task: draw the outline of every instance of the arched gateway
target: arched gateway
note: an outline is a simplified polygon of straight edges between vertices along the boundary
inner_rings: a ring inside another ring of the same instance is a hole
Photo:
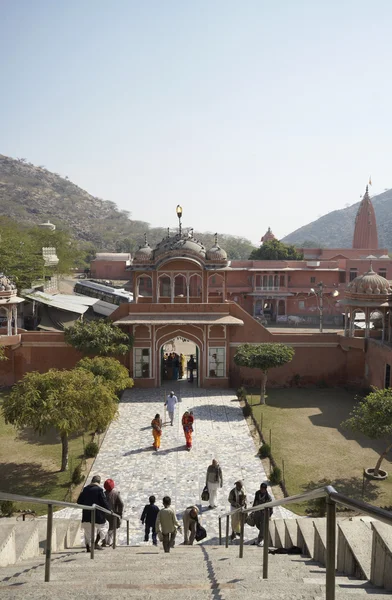
[[[183,338],[193,343],[197,349],[197,384],[203,387],[228,387],[230,382],[230,364],[235,344],[245,340],[239,331],[244,329],[244,312],[236,303],[227,302],[226,274],[229,267],[226,252],[220,248],[216,234],[214,246],[208,250],[194,237],[192,229],[183,230],[180,221],[178,232],[168,235],[154,248],[149,247],[146,236],[144,243],[135,254],[129,269],[133,281],[134,303],[121,305],[113,315],[115,324],[122,327],[134,336],[134,346],[129,356],[130,373],[138,387],[156,387],[162,384],[162,348],[174,338]]]

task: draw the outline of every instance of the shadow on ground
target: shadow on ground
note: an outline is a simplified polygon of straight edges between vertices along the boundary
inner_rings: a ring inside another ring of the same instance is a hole
[[[312,481],[302,487],[303,492],[309,491],[318,488],[324,487],[328,485],[333,485],[339,493],[341,493],[357,500],[362,500],[366,502],[374,502],[377,500],[379,491],[375,482],[366,479],[364,480],[359,477],[352,477],[350,478],[341,478],[336,479],[332,482],[326,479],[321,479],[317,481]],[[317,502],[324,499],[320,499],[307,503]]]
[[[49,497],[57,482],[57,477],[56,473],[45,471],[39,463],[15,463],[9,462],[0,464],[0,484],[2,491],[22,495],[31,495],[35,497]]]

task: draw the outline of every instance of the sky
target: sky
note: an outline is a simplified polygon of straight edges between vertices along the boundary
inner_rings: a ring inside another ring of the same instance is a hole
[[[65,176],[95,196],[109,200],[131,213],[133,219],[148,221],[153,226],[176,226],[176,204],[183,206],[183,225],[202,231],[215,231],[243,236],[257,243],[270,225],[278,239],[322,215],[358,201],[371,175],[372,195],[392,186],[391,159],[392,131],[392,2],[388,0],[189,0],[0,0],[0,154],[22,158]]]

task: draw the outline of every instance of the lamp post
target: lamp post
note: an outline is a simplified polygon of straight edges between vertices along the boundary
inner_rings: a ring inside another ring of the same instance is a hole
[[[323,297],[325,285],[320,281],[317,285],[317,289],[311,288],[310,291],[312,293],[316,296],[317,300],[317,305],[319,312],[319,332],[322,333],[323,331],[323,312],[324,306]],[[335,289],[332,293],[332,297],[335,297],[339,295],[339,291]]]
[[[182,230],[181,218],[182,216],[182,207],[179,205],[177,205],[176,209],[176,213],[179,220],[179,232],[181,236]]]

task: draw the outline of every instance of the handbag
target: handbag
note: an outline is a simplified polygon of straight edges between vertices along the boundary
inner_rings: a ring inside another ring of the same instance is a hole
[[[197,542],[198,542],[202,540],[207,537],[207,533],[205,528],[202,526],[201,526],[199,522],[197,522],[196,527],[196,531],[195,538]]]
[[[206,485],[203,490],[201,496],[201,500],[204,501],[208,501],[209,499],[209,493],[207,485]]]
[[[253,513],[248,513],[248,514],[245,521],[247,525],[253,527],[256,525],[255,520],[255,514]]]

